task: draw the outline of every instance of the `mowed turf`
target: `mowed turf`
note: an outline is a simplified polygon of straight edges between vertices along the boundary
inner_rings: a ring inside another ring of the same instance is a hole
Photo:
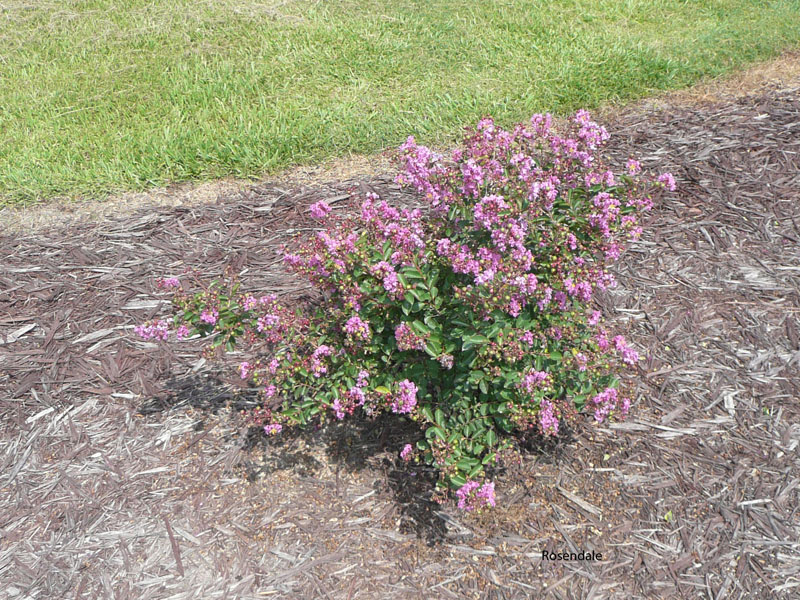
[[[746,63],[770,57],[800,42],[800,1],[704,0],[566,0],[562,1],[388,0],[125,0],[4,0],[0,5],[0,205],[58,196],[93,196],[182,180],[263,174],[290,165],[340,155],[372,152],[400,142],[410,133],[431,144],[445,144],[486,113],[508,124],[544,110],[562,113],[685,86],[704,76],[720,75]]]

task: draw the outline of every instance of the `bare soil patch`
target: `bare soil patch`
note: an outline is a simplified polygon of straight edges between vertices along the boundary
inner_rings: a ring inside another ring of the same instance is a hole
[[[609,317],[644,351],[639,373],[630,378],[637,399],[628,422],[586,428],[498,476],[499,508],[483,515],[466,515],[431,503],[426,496],[429,472],[400,467],[395,456],[409,433],[357,421],[322,432],[308,432],[268,441],[250,434],[235,415],[252,400],[223,370],[200,359],[191,345],[153,345],[134,338],[133,326],[164,311],[154,296],[152,278],[195,267],[213,276],[232,264],[249,287],[297,298],[308,292],[286,277],[278,260],[281,241],[314,228],[304,210],[323,197],[342,207],[354,192],[371,189],[395,202],[415,202],[386,176],[290,189],[270,182],[236,191],[214,203],[145,209],[133,215],[0,237],[0,505],[0,595],[11,598],[117,597],[122,598],[644,598],[793,598],[800,588],[800,220],[800,89],[775,89],[722,101],[643,107],[622,112],[613,123],[611,153],[619,163],[634,154],[649,168],[672,169],[680,190],[656,208],[642,241],[617,264],[619,288],[602,300]],[[543,551],[601,551],[598,562],[544,561]]]

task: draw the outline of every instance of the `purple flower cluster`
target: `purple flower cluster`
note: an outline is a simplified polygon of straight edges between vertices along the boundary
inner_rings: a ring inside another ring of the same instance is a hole
[[[405,444],[405,445],[400,453],[400,456],[403,461],[408,462],[412,457],[413,452],[413,448],[411,444]]]
[[[369,341],[371,337],[371,333],[369,324],[356,315],[352,317],[345,323],[344,330],[349,341]]]
[[[269,435],[275,435],[281,432],[283,428],[281,424],[277,423],[272,423],[264,426],[264,431]]]
[[[310,206],[310,212],[312,217],[316,219],[322,219],[326,217],[330,212],[331,208],[325,201],[320,201],[315,203]]]
[[[540,404],[540,411],[538,415],[542,434],[553,436],[557,435],[559,428],[559,421],[555,411],[555,407],[550,401],[543,399]]]
[[[370,268],[370,272],[377,278],[382,280],[382,285],[385,290],[397,298],[402,292],[402,287],[393,265],[385,261],[381,261]]]
[[[313,352],[310,363],[310,370],[314,377],[318,378],[327,373],[327,366],[322,362],[322,358],[330,356],[332,352],[331,348],[326,345],[321,345]]]
[[[612,341],[617,352],[621,355],[622,359],[626,364],[633,365],[637,363],[639,359],[638,353],[628,345],[625,339],[622,335],[616,335]]]
[[[391,406],[392,412],[398,414],[407,414],[412,412],[417,403],[416,395],[418,390],[417,386],[412,382],[406,379],[398,383],[399,391],[392,395]]]
[[[200,320],[205,323],[212,325],[214,325],[217,323],[219,316],[218,310],[215,308],[207,308],[202,311],[200,315]]]
[[[480,510],[485,507],[494,507],[496,504],[494,482],[485,482],[481,485],[478,481],[471,480],[466,482],[463,486],[456,491],[456,496],[458,500],[458,508],[467,511]]]
[[[489,195],[482,198],[474,207],[474,220],[477,226],[490,230],[501,221],[501,213],[509,208],[503,197],[498,195]]]
[[[594,414],[596,422],[601,423],[607,419],[609,415],[619,407],[620,414],[623,418],[628,413],[630,406],[630,399],[626,398],[619,398],[619,394],[617,388],[607,388],[595,396],[591,399],[595,412]]]
[[[142,338],[146,340],[152,339],[156,339],[164,341],[167,340],[170,332],[169,323],[164,320],[159,319],[134,327],[134,332]]]
[[[240,364],[239,371],[241,379],[247,379],[252,373],[254,369],[253,365],[249,361],[245,361]]]
[[[664,185],[669,191],[675,191],[676,187],[676,183],[674,177],[671,173],[666,172],[662,174],[658,177],[658,181]]]
[[[520,386],[526,393],[531,394],[545,385],[549,378],[549,376],[546,372],[533,370],[525,374],[525,375],[520,383]]]
[[[162,289],[171,289],[180,287],[180,282],[178,278],[174,277],[168,277],[170,278],[157,279],[157,286]]]

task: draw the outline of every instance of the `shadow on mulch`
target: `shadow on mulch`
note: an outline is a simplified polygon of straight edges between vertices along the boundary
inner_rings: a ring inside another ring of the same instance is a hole
[[[197,374],[188,377],[174,378],[165,383],[165,393],[141,403],[138,412],[144,416],[154,415],[181,408],[198,410],[203,415],[194,428],[199,432],[206,428],[208,417],[229,411],[228,417],[242,433],[237,440],[231,438],[230,443],[239,444],[245,458],[238,466],[242,477],[251,483],[283,471],[299,477],[312,477],[326,464],[335,467],[338,482],[339,472],[358,473],[366,470],[379,474],[374,484],[374,492],[388,494],[397,506],[399,515],[399,531],[404,534],[412,534],[432,547],[469,537],[433,497],[439,470],[427,465],[413,462],[405,463],[394,450],[424,437],[415,423],[383,413],[372,420],[359,412],[342,421],[302,428],[286,428],[278,436],[268,436],[260,426],[248,425],[243,413],[260,406],[260,397],[257,389],[238,389],[218,377]],[[562,423],[558,437],[545,438],[535,434],[518,436],[517,441],[524,463],[532,457],[537,463],[556,464],[567,455],[569,446],[576,440],[575,431]],[[515,480],[525,488],[523,470],[513,463],[486,468],[490,480],[499,477]]]

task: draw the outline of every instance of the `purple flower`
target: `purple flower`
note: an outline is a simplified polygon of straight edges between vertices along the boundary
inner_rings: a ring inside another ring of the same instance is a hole
[[[559,421],[554,411],[554,405],[546,399],[542,399],[540,406],[539,419],[541,429],[543,434],[553,436],[557,435],[559,427]]]
[[[157,280],[158,287],[164,289],[168,289],[180,287],[180,282],[178,278],[172,277]]]
[[[463,486],[456,491],[456,495],[458,499],[458,508],[463,510],[470,511],[474,510],[474,507],[471,501],[473,492],[480,487],[479,482],[471,480],[466,482]]]
[[[413,448],[411,444],[406,444],[402,450],[400,456],[402,460],[408,462],[412,456]]]
[[[485,482],[476,493],[476,497],[482,505],[487,505],[493,507],[497,506],[496,505],[495,491],[494,482]]]
[[[624,337],[620,335],[616,335],[612,341],[617,352],[619,352],[622,357],[623,362],[630,365],[634,365],[639,359],[638,353],[628,345]]]
[[[638,174],[641,170],[641,165],[638,161],[633,159],[629,159],[626,164],[627,171],[630,175],[634,175]]]
[[[664,184],[666,188],[670,191],[674,191],[676,189],[676,185],[674,177],[671,173],[667,172],[662,174],[658,178],[658,182]]]
[[[544,385],[548,381],[549,376],[546,372],[533,370],[525,375],[520,385],[527,393],[532,393]]]
[[[152,322],[149,322],[135,327],[134,332],[144,339],[148,340],[153,338],[164,341],[167,340],[169,333],[169,322],[159,319]]]
[[[282,425],[277,423],[273,423],[265,426],[264,431],[269,435],[274,435],[280,433],[282,430]]]
[[[407,379],[398,383],[399,392],[393,395],[392,399],[391,408],[392,412],[399,414],[406,414],[412,412],[417,403],[416,394],[418,390],[417,386]]]
[[[200,320],[211,325],[215,325],[217,323],[219,315],[217,309],[206,309],[201,312]]]
[[[328,372],[327,368],[320,359],[322,357],[326,357],[331,355],[332,351],[330,347],[326,345],[320,345],[314,352],[311,358],[310,369],[314,377],[318,378],[327,373]]]
[[[245,361],[240,364],[239,370],[241,379],[245,379],[253,372],[253,366],[249,362]]]
[[[344,330],[348,337],[352,339],[357,339],[365,341],[370,340],[371,334],[369,324],[364,321],[358,316],[353,316],[345,323]]]
[[[618,394],[616,388],[606,388],[605,390],[592,398],[591,401],[595,406],[595,419],[598,423],[602,423],[611,413],[617,406]]]
[[[321,219],[326,217],[331,210],[331,208],[328,204],[323,201],[320,201],[316,203],[311,205],[310,208],[311,216],[316,219]]]
[[[351,388],[346,394],[348,399],[353,402],[354,405],[359,406],[363,406],[366,400],[366,395],[361,387],[356,386]]]
[[[455,492],[458,499],[458,508],[467,511],[479,510],[487,506],[494,507],[496,503],[494,484],[493,482],[485,482],[481,485],[478,481],[468,480],[460,489]]]
[[[341,420],[345,417],[346,411],[345,407],[342,404],[339,398],[335,398],[332,404],[332,408],[337,419]]]
[[[190,330],[188,326],[183,323],[176,331],[176,337],[180,340],[185,338],[190,335]]]

